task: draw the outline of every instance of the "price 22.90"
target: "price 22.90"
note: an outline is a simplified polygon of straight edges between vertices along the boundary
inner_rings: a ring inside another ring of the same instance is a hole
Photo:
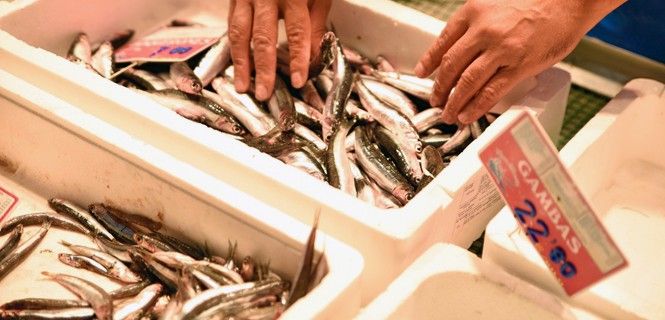
[[[546,222],[541,219],[536,218],[537,214],[535,205],[529,200],[525,198],[524,202],[529,209],[525,209],[518,207],[514,207],[514,213],[522,225],[526,226],[526,232],[533,243],[537,243],[541,240],[545,239],[550,235],[549,228]],[[550,250],[549,254],[548,254],[550,261],[556,265],[560,265],[559,270],[560,274],[565,278],[571,278],[576,275],[577,271],[576,267],[571,261],[567,261],[566,250],[559,246],[556,246]],[[527,226],[527,219],[531,220],[535,218],[535,226]]]

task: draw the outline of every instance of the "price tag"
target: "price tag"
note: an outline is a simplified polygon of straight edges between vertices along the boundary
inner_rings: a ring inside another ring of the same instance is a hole
[[[9,213],[16,205],[18,201],[18,197],[6,190],[0,187],[0,222],[2,222]]]
[[[159,30],[141,39],[129,43],[115,52],[115,60],[117,63],[130,62],[172,62],[185,61],[214,44],[226,33],[226,27],[167,27]]]
[[[626,266],[627,262],[572,179],[567,170],[558,157],[557,152],[544,130],[533,116],[525,111],[503,132],[499,135],[480,152],[480,159],[492,178],[506,203],[512,210],[516,219],[549,268],[553,272],[569,296],[581,290]]]

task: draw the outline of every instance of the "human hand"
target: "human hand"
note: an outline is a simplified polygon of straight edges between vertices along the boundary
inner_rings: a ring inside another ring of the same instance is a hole
[[[437,40],[422,57],[414,71],[420,77],[430,76],[438,66],[439,70],[430,100],[431,106],[444,106],[443,120],[448,123],[470,124],[488,111],[522,79],[537,74],[560,60],[572,51],[583,35],[604,16],[626,0],[595,1],[591,0],[470,0],[453,15]]]
[[[234,82],[236,90],[240,92],[246,92],[250,86],[250,77],[252,66],[250,58],[250,41],[254,52],[253,64],[256,71],[256,98],[263,101],[271,97],[274,86],[276,73],[276,47],[278,32],[278,19],[283,15],[290,55],[291,84],[298,89],[303,86],[307,79],[310,57],[313,51],[318,49],[318,45],[326,29],[325,24],[332,0],[231,0],[228,20],[232,59],[234,64]]]

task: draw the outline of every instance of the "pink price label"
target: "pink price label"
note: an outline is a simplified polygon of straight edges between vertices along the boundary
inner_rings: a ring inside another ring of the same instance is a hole
[[[130,43],[117,50],[115,54],[115,61],[119,63],[140,61],[141,62],[170,62],[185,61],[206,49],[217,42],[220,38],[226,32],[226,28],[214,27],[170,27],[161,29],[143,38]]]
[[[2,222],[16,205],[18,201],[18,197],[1,187],[0,188],[0,222]]]
[[[516,219],[551,271],[557,278],[568,295],[574,294],[626,266],[627,262],[560,160],[554,147],[541,126],[533,116],[525,111],[479,153],[480,158],[506,203],[512,210]]]

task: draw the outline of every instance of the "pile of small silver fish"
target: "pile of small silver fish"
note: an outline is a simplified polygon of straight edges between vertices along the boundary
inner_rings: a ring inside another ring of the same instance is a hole
[[[210,255],[204,250],[179,239],[160,232],[161,224],[143,216],[127,213],[101,203],[91,204],[87,210],[67,201],[53,198],[48,203],[55,212],[42,212],[16,216],[0,226],[0,236],[10,234],[0,248],[0,281],[20,264],[39,244],[51,227],[86,234],[95,242],[96,248],[60,241],[69,250],[58,254],[58,261],[74,268],[84,269],[109,278],[123,286],[109,293],[93,282],[72,275],[42,272],[45,277],[56,282],[77,296],[79,300],[23,298],[0,305],[0,319],[261,319],[274,319],[316,285],[324,273],[321,261],[314,258],[314,244],[316,236],[318,215],[306,244],[299,270],[292,282],[284,280],[269,269],[269,262],[259,264],[249,255],[240,260],[236,259],[237,244],[230,244],[227,257]],[[38,231],[21,243],[22,234],[30,226],[39,226]]]
[[[145,64],[140,67],[126,67],[114,81],[151,98],[189,120],[196,121],[243,142],[347,193],[381,208],[398,208],[404,205],[429,183],[474,139],[478,137],[496,116],[491,114],[468,126],[453,126],[442,123],[442,108],[431,108],[427,103],[433,87],[433,81],[398,72],[380,55],[374,63],[354,50],[343,46],[333,32],[328,32],[321,41],[319,54],[311,60],[309,79],[303,88],[296,89],[289,85],[289,52],[285,45],[278,46],[278,73],[273,96],[265,103],[257,101],[250,92],[243,94],[234,90],[229,41],[225,35],[208,50],[189,61],[166,64]],[[119,42],[117,37],[100,45],[92,56],[84,36],[80,35],[71,46],[70,60],[80,63],[108,78],[116,68],[111,61],[101,62],[95,60],[101,49],[104,56],[113,58],[107,51]]]

